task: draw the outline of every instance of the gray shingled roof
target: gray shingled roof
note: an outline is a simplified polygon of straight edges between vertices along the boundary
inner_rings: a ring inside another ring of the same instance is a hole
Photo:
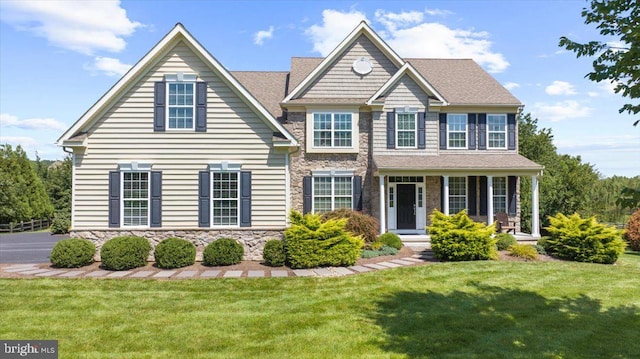
[[[508,153],[480,153],[478,154],[441,154],[437,156],[413,156],[391,155],[374,155],[373,160],[378,171],[382,170],[389,171],[401,171],[405,170],[433,172],[461,171],[498,172],[500,171],[537,173],[544,167],[518,154]]]
[[[313,71],[324,59],[319,57],[291,57],[291,70],[290,74],[289,87],[288,91],[291,91],[303,81],[305,77]],[[373,94],[369,94],[370,97]]]
[[[247,90],[277,119],[282,115],[282,110],[279,104],[285,95],[288,72],[262,71],[232,71],[231,73],[241,84]]]

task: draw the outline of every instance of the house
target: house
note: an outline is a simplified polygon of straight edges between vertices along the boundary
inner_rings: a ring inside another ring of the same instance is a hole
[[[543,167],[517,154],[517,115],[523,105],[471,59],[402,59],[365,22],[361,23],[325,58],[292,58],[289,72],[229,72],[179,23],[60,137],[57,143],[73,156],[72,235],[95,240],[98,245],[115,235],[130,234],[144,235],[154,242],[173,235],[186,238],[201,246],[218,237],[234,237],[245,245],[246,258],[258,258],[265,239],[281,237],[290,209],[308,212],[320,212],[348,206],[380,218],[381,232],[423,233],[430,212],[437,208],[450,214],[465,209],[477,220],[492,223],[496,212],[507,212],[519,227],[519,178],[525,176],[533,178],[533,236],[539,235],[537,182]]]

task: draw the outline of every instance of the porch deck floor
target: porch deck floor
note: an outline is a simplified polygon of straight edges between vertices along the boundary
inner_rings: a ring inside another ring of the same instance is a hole
[[[426,234],[399,234],[399,236],[404,245],[410,248],[415,251],[418,250],[418,251],[431,248],[431,240],[430,235]],[[525,244],[536,244],[539,238],[528,233],[524,233],[518,232],[515,236],[516,240],[520,243]]]

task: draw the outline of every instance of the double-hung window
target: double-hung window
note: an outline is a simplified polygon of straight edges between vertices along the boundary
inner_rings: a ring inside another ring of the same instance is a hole
[[[168,106],[167,119],[167,129],[194,129],[195,82],[167,82],[167,102]]]
[[[396,113],[396,134],[397,138],[396,142],[398,148],[416,148],[417,126],[417,113]]]
[[[507,131],[507,116],[504,114],[488,114],[487,117],[487,138],[488,148],[506,149],[507,145],[506,141]]]
[[[493,177],[493,208],[495,213],[502,212],[507,212],[507,177]]]
[[[457,213],[466,208],[467,192],[467,188],[466,177],[449,177],[449,214],[453,214]]]
[[[239,172],[231,171],[212,171],[212,220],[213,226],[239,226],[239,195],[240,191]]]
[[[150,186],[149,176],[149,172],[142,172],[126,171],[122,173],[122,220],[123,226],[149,226],[149,190]]]
[[[447,114],[447,136],[448,148],[458,149],[459,148],[467,148],[467,144],[466,140],[467,134],[467,114]]]
[[[353,122],[351,113],[333,113],[328,112],[324,113],[313,113],[313,146],[320,148],[349,148],[353,147]]]
[[[342,208],[353,208],[352,202],[353,196],[352,176],[313,176],[313,209],[314,213],[322,213]]]

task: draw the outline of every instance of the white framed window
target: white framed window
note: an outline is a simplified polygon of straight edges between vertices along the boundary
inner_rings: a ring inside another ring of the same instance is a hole
[[[507,118],[506,114],[487,114],[487,142],[488,148],[503,149],[507,149]]]
[[[467,114],[447,114],[447,138],[448,148],[456,149],[463,148],[467,148]]]
[[[122,174],[121,188],[122,218],[121,222],[123,227],[144,227],[149,226],[149,214],[150,208],[149,204],[150,188],[149,171],[123,171]]]
[[[353,208],[352,202],[353,200],[353,191],[352,176],[313,176],[313,213],[322,213],[342,208]]]
[[[449,177],[449,214],[455,214],[459,212],[467,207],[467,182],[466,184],[467,178],[465,177]]]
[[[167,129],[194,129],[195,99],[195,82],[167,82]]]
[[[493,177],[493,205],[494,213],[503,212],[507,212],[507,177]]]
[[[353,147],[353,117],[352,113],[327,112],[318,112],[313,114],[313,147],[322,148],[349,148]]]
[[[213,226],[239,226],[239,212],[240,192],[239,171],[211,171],[212,193],[212,220],[211,222]]]
[[[416,148],[417,128],[417,113],[396,113],[396,140],[397,148]]]

